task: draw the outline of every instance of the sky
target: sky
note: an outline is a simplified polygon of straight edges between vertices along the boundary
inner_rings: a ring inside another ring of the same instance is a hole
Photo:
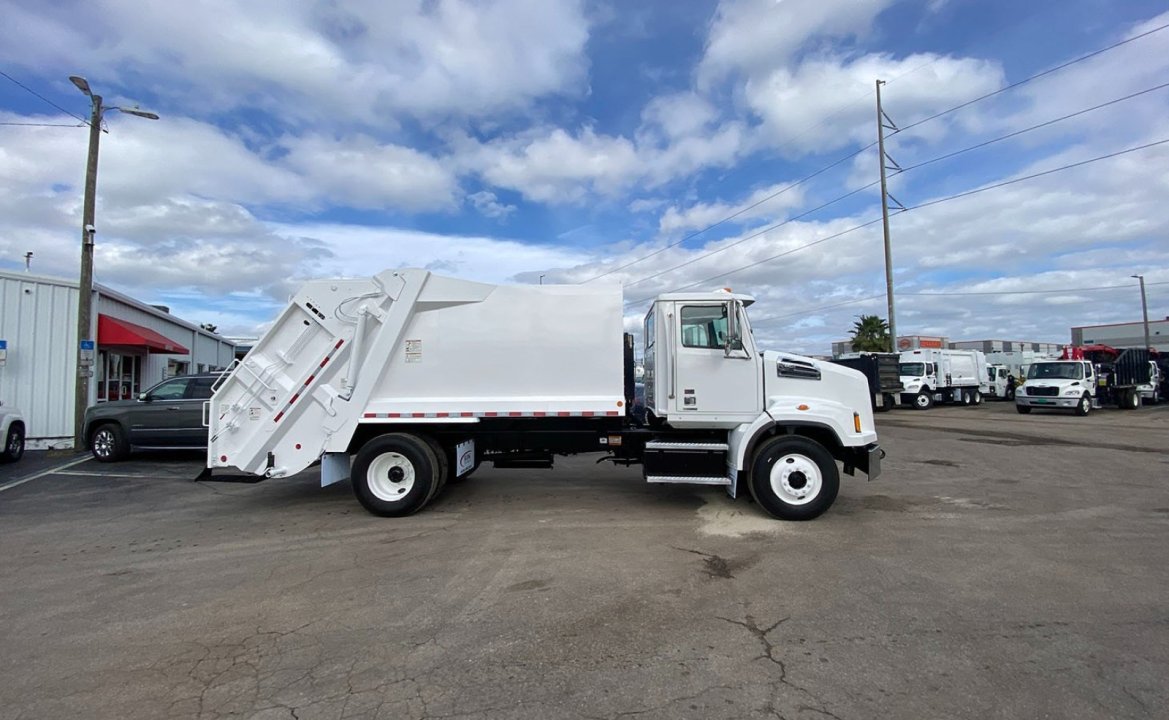
[[[1169,15],[1163,2],[1139,0],[651,0],[377,0],[142,2],[138,0],[0,1],[0,270],[23,270],[27,251],[35,274],[77,277],[90,101],[67,78],[82,75],[106,103],[97,188],[95,277],[98,282],[234,337],[260,335],[301,282],[311,278],[370,275],[388,268],[424,267],[445,275],[495,283],[606,283],[623,285],[629,330],[638,328],[651,299],[660,292],[727,287],[757,297],[751,311],[757,343],[772,349],[825,355],[863,313],[887,317],[874,82],[881,78],[892,204],[890,227],[898,334],[1067,343],[1071,326],[1140,320],[1139,273],[1146,277],[1150,319],[1169,317],[1169,142],[1169,129],[1169,53]],[[156,121],[118,112],[114,106],[155,111]]]

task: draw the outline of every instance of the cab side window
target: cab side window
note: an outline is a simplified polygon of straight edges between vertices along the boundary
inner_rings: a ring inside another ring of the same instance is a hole
[[[682,346],[696,348],[723,349],[726,342],[728,324],[725,304],[706,306],[682,306],[680,313]]]

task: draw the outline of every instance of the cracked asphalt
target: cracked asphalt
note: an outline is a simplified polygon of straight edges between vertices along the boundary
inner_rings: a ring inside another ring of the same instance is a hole
[[[841,718],[1165,718],[1169,671],[1169,406],[1071,416],[1017,416],[1009,405],[894,412],[879,417],[885,475],[874,483],[845,477],[837,505],[817,522],[794,524],[766,520],[749,501],[732,502],[715,489],[645,486],[635,470],[594,464],[595,456],[561,459],[555,472],[482,469],[414,517],[375,519],[358,506],[347,483],[321,490],[312,474],[254,484],[191,481],[200,468],[200,456],[146,455],[115,465],[79,464],[0,493],[0,719],[63,718],[468,718]],[[0,485],[56,465],[31,453],[29,464],[0,467]]]

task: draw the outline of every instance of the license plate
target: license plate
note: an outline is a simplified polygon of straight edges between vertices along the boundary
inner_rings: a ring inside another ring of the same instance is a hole
[[[1037,399],[1032,401],[1033,403],[1038,404],[1053,404],[1053,401],[1044,399]]]

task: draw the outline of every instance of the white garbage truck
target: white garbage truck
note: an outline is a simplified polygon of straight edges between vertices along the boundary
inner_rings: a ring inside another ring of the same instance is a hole
[[[727,291],[666,294],[656,298],[644,319],[645,421],[636,421],[630,413],[634,392],[634,336],[624,333],[621,289],[617,286],[492,285],[438,276],[424,269],[387,270],[371,278],[308,281],[250,352],[223,375],[204,411],[208,434],[207,469],[236,468],[252,475],[276,478],[297,474],[319,461],[322,486],[349,478],[359,502],[374,515],[403,516],[423,508],[449,480],[467,476],[483,461],[500,468],[549,468],[555,455],[598,452],[619,465],[641,464],[646,482],[724,486],[732,497],[748,491],[768,514],[781,519],[808,520],[826,512],[837,496],[840,472],[878,477],[883,452],[878,445],[866,378],[854,370],[792,354],[757,349],[745,309],[753,298]]]
[[[902,352],[900,370],[902,384],[905,389],[902,395],[902,403],[921,410],[929,409],[937,402],[951,402],[966,405],[977,405],[981,403],[983,393],[988,386],[985,353],[973,350],[920,348]]]

